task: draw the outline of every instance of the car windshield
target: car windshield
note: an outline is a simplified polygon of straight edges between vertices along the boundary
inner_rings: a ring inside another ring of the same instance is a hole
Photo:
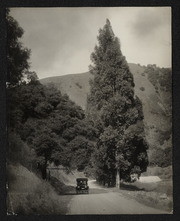
[[[77,182],[79,185],[83,185],[81,184],[86,185],[87,183],[87,181],[83,180],[81,180]]]

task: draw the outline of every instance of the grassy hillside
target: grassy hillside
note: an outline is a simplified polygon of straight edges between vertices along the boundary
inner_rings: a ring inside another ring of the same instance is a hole
[[[166,146],[172,146],[171,141],[171,115],[167,115],[167,111],[165,105],[164,107],[164,102],[163,98],[160,93],[158,93],[155,87],[148,78],[148,74],[145,71],[146,67],[135,64],[130,63],[129,66],[132,73],[134,77],[135,89],[135,94],[139,97],[142,102],[143,106],[144,118],[145,129],[147,140],[150,146],[150,150],[149,157],[151,158],[152,153],[151,152],[152,149],[161,148],[163,149]],[[61,90],[62,93],[66,93],[70,98],[72,100],[79,105],[85,110],[86,104],[86,99],[90,89],[89,82],[90,77],[92,77],[90,73],[86,72],[81,74],[74,74],[62,76],[52,77],[39,80],[44,84],[54,83],[57,88]]]
[[[36,215],[40,214],[44,215],[55,214],[66,214],[68,207],[69,202],[72,196],[68,196],[64,197],[63,195],[59,195],[63,192],[63,188],[67,188],[62,182],[58,181],[59,187],[62,191],[59,193],[56,187],[38,177],[36,174],[29,170],[25,167],[19,164],[12,164],[7,166],[8,178],[8,183],[7,206],[7,213],[13,215],[11,214],[25,215],[36,214]]]
[[[69,98],[84,109],[85,109],[86,105],[86,101],[87,95],[90,89],[89,82],[89,80],[91,76],[89,72],[85,72],[87,73],[78,74],[74,74],[62,76],[52,77],[41,79],[41,83],[45,84],[52,83],[64,94],[64,93],[68,94]]]
[[[71,199],[73,194],[75,194],[76,178],[80,177],[84,177],[84,173],[76,171],[72,171],[68,174],[62,170],[51,170],[51,178],[49,182],[41,179],[37,174],[25,167],[20,164],[15,164],[7,164],[8,183],[7,206],[7,210],[8,214],[28,215],[31,214],[41,214],[45,215],[52,214],[66,214],[68,210],[68,205]]]
[[[171,142],[170,132],[171,128],[171,116],[167,115],[167,111],[164,107],[164,101],[161,96],[156,90],[152,83],[150,82],[146,73],[145,72],[145,67],[139,66],[135,64],[129,64],[130,69],[133,74],[134,78],[135,86],[135,94],[139,97],[142,102],[143,106],[144,117],[145,129],[148,142],[150,145],[150,147],[156,148],[160,146],[165,146],[169,145],[172,146],[172,144],[166,142]]]

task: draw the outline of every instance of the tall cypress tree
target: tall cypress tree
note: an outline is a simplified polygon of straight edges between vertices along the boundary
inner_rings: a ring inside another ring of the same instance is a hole
[[[147,145],[144,133],[143,114],[141,101],[134,94],[134,83],[133,76],[129,69],[127,62],[120,49],[120,43],[118,39],[114,34],[109,20],[107,19],[104,28],[99,30],[98,40],[98,44],[91,55],[92,65],[90,65],[90,73],[94,76],[90,82],[91,89],[88,98],[88,114],[94,124],[95,127],[99,129],[99,135],[93,159],[94,164],[97,174],[97,179],[104,184],[115,185],[119,180],[118,175],[122,180],[130,181],[130,175],[133,173],[140,173],[146,170],[148,164],[147,151]]]

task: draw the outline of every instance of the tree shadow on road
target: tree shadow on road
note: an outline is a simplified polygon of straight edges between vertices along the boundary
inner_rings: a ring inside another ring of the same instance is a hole
[[[145,189],[143,188],[139,188],[136,186],[132,184],[122,183],[121,184],[121,188],[122,190],[135,191],[141,191]]]
[[[94,188],[89,190],[89,193],[81,193],[77,194],[75,190],[75,187],[73,187],[74,189],[74,191],[64,192],[66,193],[62,193],[59,195],[85,195],[100,194],[107,193],[108,191],[101,189],[96,189]]]

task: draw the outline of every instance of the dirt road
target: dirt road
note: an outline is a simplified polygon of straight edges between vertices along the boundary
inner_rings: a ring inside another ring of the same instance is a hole
[[[102,188],[95,183],[95,181],[90,181],[89,184],[90,189],[90,193],[86,194],[74,195],[69,205],[69,210],[68,214],[164,214],[168,212],[166,212],[146,206],[137,202],[137,201],[130,199],[127,198],[120,193],[114,192],[110,189],[111,190],[103,188]]]

